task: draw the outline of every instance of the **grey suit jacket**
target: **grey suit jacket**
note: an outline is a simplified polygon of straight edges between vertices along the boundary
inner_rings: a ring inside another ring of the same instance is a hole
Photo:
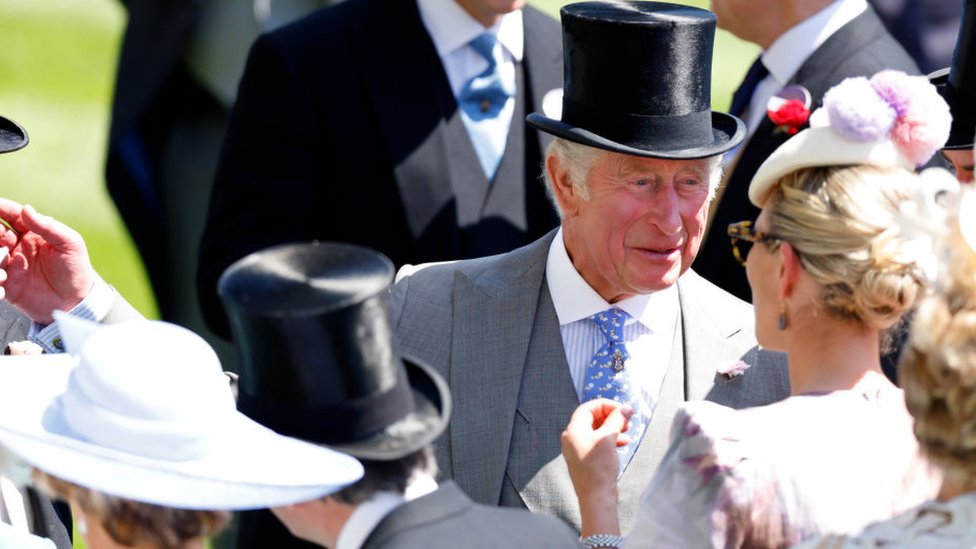
[[[443,476],[453,478],[474,500],[482,503],[524,506],[533,511],[554,514],[579,529],[579,511],[566,466],[560,452],[560,434],[579,401],[569,375],[558,324],[545,279],[546,259],[555,231],[536,242],[506,254],[427,267],[401,279],[392,289],[393,315],[401,351],[436,368],[448,380],[455,402],[449,431],[437,442],[437,458]],[[679,404],[685,400],[706,399],[737,408],[769,403],[785,397],[789,391],[784,357],[756,349],[752,308],[688,271],[678,281],[681,316],[660,399],[634,460],[619,480],[621,524],[628,531],[640,496],[666,449],[671,421]],[[738,358],[752,365],[745,375],[729,381],[716,374],[716,366]]]

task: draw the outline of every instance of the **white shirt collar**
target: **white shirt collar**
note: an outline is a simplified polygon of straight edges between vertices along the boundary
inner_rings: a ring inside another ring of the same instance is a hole
[[[673,323],[674,316],[665,313],[677,310],[678,305],[677,292],[674,285],[664,290],[648,294],[640,294],[623,300],[611,305],[598,294],[583,278],[572,264],[565,247],[562,230],[560,227],[551,245],[547,259],[546,274],[547,282],[557,317],[561,326],[583,319],[614,306],[626,311],[631,317],[656,333],[662,333],[668,324],[668,318]]]
[[[777,81],[782,84],[787,83],[799,69],[809,56],[837,31],[867,9],[867,0],[837,0],[813,16],[794,26],[778,38],[762,55],[763,63]]]
[[[397,508],[407,502],[437,490],[437,483],[431,476],[424,474],[415,474],[408,484],[404,494],[397,494],[393,492],[377,492],[373,497],[357,506],[343,526],[338,536],[335,549],[359,549],[382,520]]]
[[[454,0],[416,0],[422,21],[433,41],[439,56],[443,57],[466,45],[474,38],[486,31],[485,27],[472,17]],[[517,63],[523,59],[524,45],[522,14],[521,10],[516,10],[502,16],[500,21],[487,30],[496,34],[499,41]]]

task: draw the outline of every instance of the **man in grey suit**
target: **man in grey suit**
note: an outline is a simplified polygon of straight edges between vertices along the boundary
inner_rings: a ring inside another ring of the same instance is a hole
[[[556,136],[544,162],[549,191],[561,215],[561,227],[532,244],[502,255],[402,271],[393,291],[393,315],[403,352],[426,361],[448,378],[456,405],[448,433],[436,444],[440,469],[475,500],[553,514],[579,528],[579,511],[560,447],[560,435],[577,405],[593,396],[590,378],[606,375],[636,402],[630,435],[637,441],[629,453],[621,452],[621,473],[618,479],[622,529],[628,532],[639,496],[664,453],[673,412],[685,399],[708,399],[735,407],[767,404],[789,394],[783,358],[756,349],[752,308],[689,271],[702,237],[709,203],[721,174],[720,155],[743,140],[743,124],[733,116],[710,111],[710,61],[716,20],[709,11],[652,1],[626,5],[589,2],[562,8],[566,81],[561,113],[530,114],[528,123]],[[621,332],[611,337],[598,320],[612,314],[620,319]],[[613,370],[594,374],[593,366],[604,359]]]

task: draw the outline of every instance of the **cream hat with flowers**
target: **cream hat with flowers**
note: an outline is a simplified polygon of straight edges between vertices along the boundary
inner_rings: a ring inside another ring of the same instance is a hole
[[[951,120],[947,104],[925,77],[908,75],[899,71],[887,70],[878,73],[869,79],[864,77],[848,78],[829,90],[824,96],[823,107],[811,114],[809,128],[792,137],[772,153],[757,171],[749,187],[749,200],[758,207],[763,207],[776,183],[784,176],[799,169],[819,166],[868,165],[912,170],[926,163],[942,146],[948,138]]]
[[[35,467],[63,479],[103,493],[145,503],[185,509],[233,510],[278,506],[310,500],[336,491],[362,477],[363,469],[356,459],[331,450],[277,434],[237,412],[228,381],[213,350],[203,339],[185,328],[158,321],[139,321],[103,326],[60,314],[57,320],[70,354],[3,358],[0,362],[0,443]]]

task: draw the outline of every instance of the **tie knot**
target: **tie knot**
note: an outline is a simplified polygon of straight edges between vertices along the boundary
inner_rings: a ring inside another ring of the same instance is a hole
[[[486,32],[473,39],[469,44],[477,53],[483,57],[493,66],[496,62],[494,56],[494,52],[495,46],[498,42],[497,38],[493,33]]]
[[[593,315],[589,317],[597,326],[601,331],[609,343],[623,342],[623,327],[625,322],[631,316],[627,313],[617,308],[611,308],[607,310]]]

